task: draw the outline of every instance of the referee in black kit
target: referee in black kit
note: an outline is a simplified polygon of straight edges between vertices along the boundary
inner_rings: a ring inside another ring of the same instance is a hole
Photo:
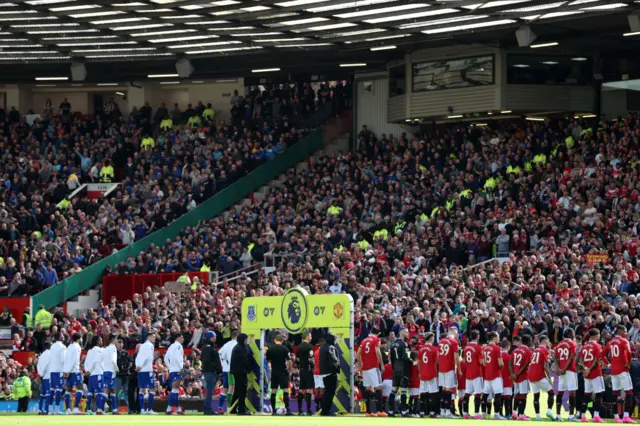
[[[274,344],[267,351],[266,358],[271,364],[271,404],[273,411],[272,415],[277,415],[276,408],[276,397],[278,389],[283,389],[283,398],[286,412],[285,415],[293,415],[289,410],[290,395],[289,394],[289,372],[291,368],[291,363],[290,350],[283,343],[283,336],[279,334],[274,338]]]
[[[408,330],[405,328],[400,331],[399,336],[390,346],[390,360],[394,371],[391,393],[388,400],[388,413],[390,417],[395,417],[395,399],[398,391],[408,390],[409,378],[409,367],[412,362],[408,354],[409,348],[406,342],[408,335]],[[408,412],[407,407],[407,392],[401,392],[400,401],[400,410],[402,415],[406,416]]]
[[[310,343],[311,339],[311,335],[308,331],[302,332],[302,341],[297,350],[297,358],[299,366],[300,385],[297,396],[298,404],[298,414],[303,415],[302,405],[303,399],[306,400],[307,410],[307,415],[312,415],[311,403],[315,385],[313,373],[314,367],[314,348]]]

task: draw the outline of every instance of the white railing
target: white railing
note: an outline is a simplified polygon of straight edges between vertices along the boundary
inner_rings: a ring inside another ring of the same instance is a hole
[[[258,274],[264,267],[264,263],[257,262],[248,266],[232,272],[226,274],[220,275],[217,272],[215,279],[211,281],[216,286],[225,282],[231,282],[236,280],[244,276],[250,276]]]

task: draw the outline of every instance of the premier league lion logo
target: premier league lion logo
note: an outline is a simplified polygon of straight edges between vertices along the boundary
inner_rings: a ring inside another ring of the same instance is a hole
[[[290,301],[288,307],[288,317],[291,324],[296,324],[300,321],[301,315],[301,308],[300,303],[297,296],[293,296]]]
[[[307,322],[308,316],[308,305],[306,299],[306,292],[298,287],[295,287],[286,292],[281,303],[280,312],[282,323],[288,332],[294,334],[300,333],[304,328]]]

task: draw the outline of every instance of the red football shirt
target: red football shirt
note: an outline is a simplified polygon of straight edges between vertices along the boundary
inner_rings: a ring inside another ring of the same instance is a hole
[[[619,336],[616,336],[608,342],[604,350],[603,357],[608,355],[611,363],[611,375],[617,375],[625,372],[629,372],[629,366],[631,359],[631,351],[629,343],[627,339]]]
[[[532,351],[527,347],[523,345],[519,345],[514,351],[512,355],[513,369],[515,374],[517,375],[513,383],[519,383],[523,382],[527,380],[527,373],[526,368],[530,362],[532,354]],[[523,368],[521,367],[525,367],[523,371],[518,375],[518,372]]]
[[[410,368],[409,387],[409,388],[414,389],[419,389],[420,387],[420,368],[419,363],[414,365],[412,364]]]
[[[420,367],[420,376],[421,380],[428,381],[433,379],[437,377],[437,368],[438,350],[431,344],[427,344],[420,349],[418,356]]]
[[[383,380],[392,380],[393,376],[393,368],[391,364],[390,363],[386,363],[384,367],[385,367],[383,375]]]
[[[472,343],[467,344],[463,350],[463,362],[465,363],[466,371],[466,380],[473,380],[479,377],[482,377],[482,367],[481,363],[482,355],[482,347],[476,343],[472,342]]]
[[[317,349],[314,354],[314,375],[320,375],[320,351],[321,350]]]
[[[576,365],[576,356],[574,356],[571,365],[568,365],[569,358],[577,353],[577,344],[574,340],[565,339],[560,342],[556,346],[554,351],[557,358],[559,367],[564,370],[573,372],[577,372]]]
[[[457,372],[458,388],[460,390],[466,390],[466,366],[464,362],[463,362],[461,363],[460,364],[460,368]]]
[[[370,335],[362,341],[360,347],[362,363],[362,368],[364,372],[371,369],[379,368],[380,363],[377,356],[376,350],[380,345],[380,339],[376,336]]]
[[[482,355],[484,359],[484,380],[493,380],[501,377],[501,369],[499,363],[499,361],[502,355],[501,350],[499,346],[495,344],[488,344],[484,346]]]
[[[600,364],[600,360],[603,354],[601,345],[594,341],[589,341],[583,345],[580,352],[580,356],[586,368],[591,368],[594,364],[596,364],[588,375],[583,378],[591,380],[596,378],[602,376],[602,370]]]
[[[513,387],[513,380],[511,379],[511,375],[509,366],[512,358],[510,354],[506,351],[502,351],[501,354],[503,361],[503,367],[501,372],[503,381],[503,387],[508,388]]]
[[[545,367],[548,362],[550,353],[548,348],[546,346],[540,345],[533,351],[528,369],[528,378],[529,382],[537,382],[547,377]]]
[[[438,352],[439,372],[444,373],[455,370],[455,363],[454,354],[457,354],[459,350],[459,345],[457,340],[446,337],[439,341],[438,346],[439,351]]]

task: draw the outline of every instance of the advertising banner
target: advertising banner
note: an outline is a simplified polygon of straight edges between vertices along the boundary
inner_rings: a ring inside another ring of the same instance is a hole
[[[602,262],[607,262],[609,258],[609,255],[605,253],[606,254],[587,254],[586,256],[586,260],[589,265],[593,265],[598,264]]]

